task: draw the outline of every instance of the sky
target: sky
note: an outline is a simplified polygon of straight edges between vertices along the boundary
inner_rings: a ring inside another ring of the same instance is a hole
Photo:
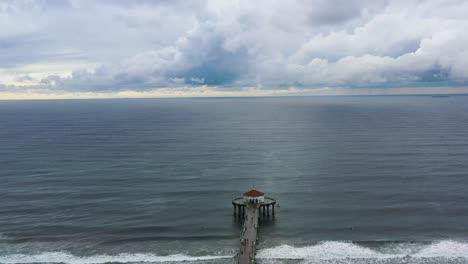
[[[468,93],[468,1],[450,0],[393,0],[292,0],[284,1],[262,0],[251,1],[233,0],[67,0],[0,0],[0,99],[110,98],[145,97],[330,95]]]

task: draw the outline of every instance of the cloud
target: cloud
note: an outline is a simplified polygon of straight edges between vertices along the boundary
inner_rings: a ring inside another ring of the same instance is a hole
[[[312,25],[333,25],[342,24],[351,20],[358,18],[366,12],[377,7],[381,7],[385,5],[384,1],[343,0],[328,1],[326,0],[320,0],[318,1],[313,1],[310,6],[311,10],[309,14],[309,18]]]
[[[468,34],[465,30],[468,26],[468,3],[464,1],[327,1],[323,0],[269,1],[148,1],[144,0],[124,1],[98,1],[84,0],[54,1],[50,0],[34,1],[0,1],[0,82],[5,87],[21,86],[53,92],[61,91],[74,93],[85,92],[153,91],[159,89],[206,86],[224,90],[240,90],[250,87],[279,90],[291,87],[302,90],[327,87],[360,89],[369,88],[466,86],[468,79]]]

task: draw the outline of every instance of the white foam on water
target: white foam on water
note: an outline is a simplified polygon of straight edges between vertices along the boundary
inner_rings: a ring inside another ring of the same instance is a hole
[[[435,242],[429,245],[423,246],[419,245],[415,246],[407,245],[412,248],[406,248],[399,245],[389,244],[390,250],[387,248],[382,252],[350,242],[326,241],[313,246],[301,247],[295,247],[287,245],[282,245],[277,247],[260,250],[257,254],[257,258],[270,259],[343,259],[347,258],[354,259],[366,259],[401,258],[405,257],[424,258],[442,257],[443,258],[468,258],[468,243],[452,241],[445,241]],[[384,252],[392,252],[390,253],[382,253]]]
[[[351,242],[329,241],[325,241],[312,246],[300,247],[285,245],[260,250],[257,254],[257,258],[271,261],[285,259],[300,259],[313,261],[322,260],[369,259],[416,258],[444,258],[448,259],[457,258],[464,258],[468,259],[468,243],[464,242],[450,241],[445,241],[435,242],[428,245],[414,244],[390,243],[379,248],[378,250],[359,245]],[[21,254],[16,254],[0,256],[0,263],[5,264],[34,263],[55,263],[78,264],[130,263],[173,262],[196,261],[224,259],[229,259],[234,256],[192,256],[180,254],[161,256],[154,254],[143,254],[143,253],[111,255],[98,255],[82,257],[73,255],[66,252],[43,252],[43,253],[31,255]]]
[[[186,261],[209,260],[229,258],[233,256],[190,256],[179,254],[164,256],[160,256],[152,254],[142,254],[138,253],[134,254],[104,255],[99,255],[84,257],[75,256],[65,252],[45,252],[40,254],[32,255],[17,254],[4,256],[0,256],[0,263],[8,264],[25,263],[55,263],[78,264],[99,264],[112,262],[117,263],[134,263],[157,262],[177,262]]]
[[[431,244],[412,256],[419,257],[459,257],[468,258],[468,243],[464,243],[453,241],[439,241],[441,242]]]
[[[328,241],[330,242],[323,242],[313,246],[301,247],[295,247],[287,245],[283,245],[273,248],[260,250],[257,254],[257,258],[291,259],[306,259],[310,258],[323,259],[350,258],[372,258],[381,257],[384,255],[368,248],[362,247],[352,243],[348,242]]]

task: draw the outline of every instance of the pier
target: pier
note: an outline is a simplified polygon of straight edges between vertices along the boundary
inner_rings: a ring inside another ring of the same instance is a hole
[[[259,220],[261,218],[266,219],[270,219],[270,207],[271,209],[271,217],[274,217],[276,200],[272,198],[265,197],[263,192],[255,190],[251,190],[246,192],[243,197],[235,198],[232,202],[234,211],[234,215],[243,221],[243,226],[240,238],[240,248],[237,257],[239,264],[250,264],[255,263],[256,247],[258,240],[257,236],[258,232]]]

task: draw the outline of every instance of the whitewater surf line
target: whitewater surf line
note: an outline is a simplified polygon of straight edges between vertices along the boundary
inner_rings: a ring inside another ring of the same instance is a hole
[[[32,255],[16,254],[4,256],[0,256],[0,263],[5,264],[36,263],[50,263],[81,264],[94,264],[117,263],[144,263],[167,262],[176,262],[199,261],[211,261],[219,259],[228,259],[233,257],[231,256],[191,256],[179,254],[165,256],[161,256],[153,254],[135,253],[134,254],[126,253],[113,256],[109,255],[80,256],[76,256],[66,252],[45,252],[40,254]]]

